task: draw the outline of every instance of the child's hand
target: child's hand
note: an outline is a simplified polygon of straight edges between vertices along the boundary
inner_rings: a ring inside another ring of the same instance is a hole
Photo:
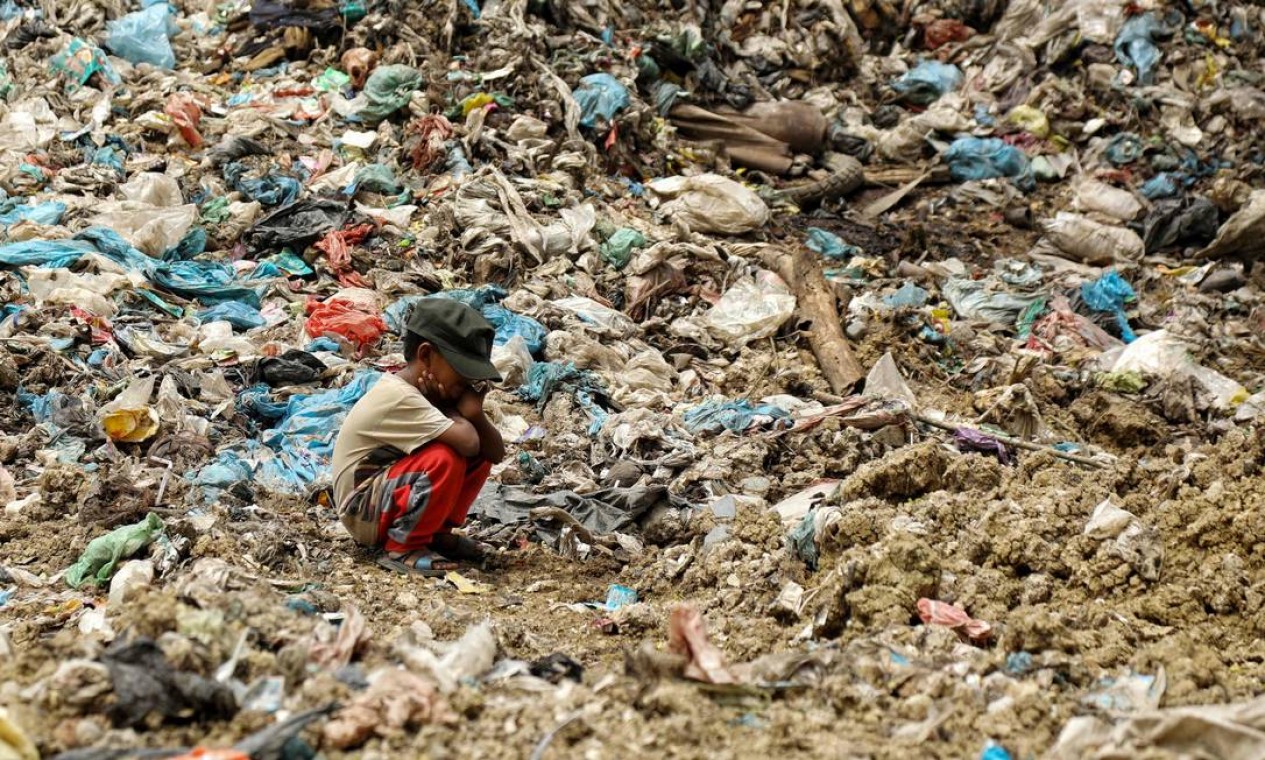
[[[420,389],[425,397],[433,401],[439,401],[447,398],[447,394],[446,387],[427,369],[423,369],[419,377],[419,381]]]
[[[471,389],[467,389],[458,402],[457,406],[457,410],[460,415],[465,418],[472,421],[483,414],[484,393],[477,392]]]

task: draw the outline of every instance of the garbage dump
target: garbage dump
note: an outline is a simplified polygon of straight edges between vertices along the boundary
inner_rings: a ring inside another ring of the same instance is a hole
[[[0,19],[0,758],[617,757],[1263,757],[1265,445],[1265,9],[1253,2],[864,0],[706,3],[339,0],[4,2]],[[341,432],[367,421],[413,425],[446,392],[456,406],[427,423],[435,467],[459,467],[460,507],[436,519],[425,499],[350,532],[344,494],[422,494],[422,476],[365,453],[340,481]],[[435,311],[465,322],[454,340],[423,332],[415,316]],[[390,526],[445,520],[421,545]],[[376,417],[363,411],[389,392],[413,401]],[[481,375],[435,371],[474,351]]]

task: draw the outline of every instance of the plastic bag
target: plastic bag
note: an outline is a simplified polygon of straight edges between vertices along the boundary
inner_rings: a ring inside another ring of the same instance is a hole
[[[1155,42],[1156,37],[1170,36],[1171,31],[1154,12],[1134,16],[1124,23],[1113,47],[1117,59],[1121,64],[1133,66],[1138,73],[1138,85],[1149,86],[1154,84],[1154,73],[1161,57],[1161,52]]]
[[[1104,149],[1103,155],[1115,166],[1123,166],[1133,162],[1142,157],[1145,147],[1142,141],[1137,135],[1128,132],[1118,134],[1110,139]]]
[[[553,305],[575,315],[587,326],[597,333],[626,338],[638,331],[637,325],[626,315],[619,311],[605,306],[591,299],[581,296],[573,296],[553,301]]]
[[[522,335],[515,335],[503,344],[493,346],[490,359],[501,376],[506,387],[512,387],[522,384],[526,378],[534,362],[533,356],[527,345],[526,341]]]
[[[617,78],[607,73],[597,73],[584,76],[572,94],[581,109],[580,125],[591,128],[597,126],[600,120],[604,122],[611,122],[618,113],[629,106],[630,98],[628,90]]]
[[[205,324],[218,321],[227,322],[237,329],[242,330],[248,330],[264,326],[267,322],[258,309],[248,304],[229,301],[221,303],[199,312],[198,319]]]
[[[1234,255],[1241,256],[1259,256],[1265,252],[1265,190],[1254,190],[1249,197],[1248,201],[1222,225],[1215,239],[1210,245],[1199,252],[1199,256],[1205,258],[1213,257],[1218,258]]]
[[[158,432],[160,425],[160,419],[156,410],[150,405],[149,400],[153,392],[155,378],[152,376],[144,379],[135,380],[115,399],[101,408],[98,414],[99,421],[106,435],[112,440],[127,443],[137,443],[148,439]]]
[[[855,256],[861,255],[862,251],[859,247],[848,244],[837,235],[824,229],[816,227],[808,227],[807,234],[806,247],[813,251],[822,255],[829,259],[839,261],[845,261]]]
[[[1029,160],[1022,151],[997,138],[962,137],[954,141],[942,156],[949,165],[951,177],[956,181],[963,182],[1004,177],[1012,179],[1017,187],[1026,191],[1035,190],[1035,180]]]
[[[171,118],[172,122],[177,128],[182,138],[193,148],[198,148],[202,146],[204,141],[198,130],[199,123],[202,117],[202,107],[197,98],[188,92],[176,92],[169,97],[164,107],[164,113]]]
[[[288,401],[285,414],[275,427],[262,435],[262,442],[273,455],[259,464],[255,480],[266,488],[284,493],[303,494],[309,487],[330,479],[330,462],[337,433],[346,415],[354,405],[381,378],[381,372],[363,371],[344,387],[331,389],[318,394],[294,396]]]
[[[1101,213],[1122,221],[1132,221],[1142,212],[1142,204],[1130,191],[1113,187],[1097,180],[1087,179],[1078,185],[1073,204],[1076,210]]]
[[[133,246],[147,255],[157,258],[162,257],[165,252],[178,246],[199,218],[198,206],[191,204],[168,207],[161,207],[129,201],[98,203],[99,212],[89,223],[113,229]]]
[[[307,307],[308,317],[305,329],[309,336],[315,338],[331,333],[344,337],[362,349],[375,344],[387,330],[386,322],[378,315],[360,310],[346,301],[332,298],[322,302],[310,302]]]
[[[1181,186],[1178,177],[1171,173],[1165,172],[1156,175],[1144,183],[1140,190],[1141,195],[1149,200],[1176,197],[1181,192]]]
[[[1001,290],[990,290],[985,282],[954,276],[941,285],[941,292],[958,316],[964,320],[986,322],[1009,326],[1017,323],[1021,314],[1038,301],[1043,301],[1046,297],[1044,293],[1016,294]]]
[[[78,38],[72,38],[65,49],[50,61],[50,71],[64,77],[67,81],[66,92],[73,93],[82,87],[95,75],[100,74],[109,84],[116,85],[121,84],[121,79],[110,65],[103,51]]]
[[[750,232],[765,225],[769,217],[769,209],[756,193],[733,180],[714,174],[703,174],[689,177],[679,176],[654,180],[646,185],[646,189],[664,203],[659,209],[676,221],[696,232],[739,235]]]
[[[707,314],[706,321],[711,332],[734,347],[744,346],[751,341],[772,337],[792,315],[796,306],[796,299],[778,277],[770,272],[761,271],[757,277],[741,279],[730,288]]]
[[[1124,309],[1125,304],[1136,301],[1136,292],[1115,270],[1109,270],[1097,280],[1083,284],[1081,290],[1082,298],[1087,306],[1095,311],[1108,312],[1114,315],[1120,330],[1122,339],[1128,344],[1136,340],[1136,335],[1130,327]]]
[[[616,269],[621,270],[628,264],[634,251],[647,246],[647,240],[641,232],[633,228],[624,227],[618,229],[602,242],[599,250],[602,257]]]
[[[18,203],[16,199],[6,199],[0,202],[0,224],[7,228],[22,221],[29,221],[42,225],[58,225],[67,209],[66,204],[58,201],[48,201],[31,204]]]
[[[295,179],[282,175],[271,173],[259,178],[246,177],[247,168],[242,164],[234,162],[225,165],[223,171],[225,180],[232,188],[263,205],[289,207],[295,203],[302,191],[302,185]]]
[[[105,44],[110,51],[133,64],[147,63],[165,69],[175,68],[176,60],[167,32],[169,17],[169,9],[166,3],[160,3],[140,11],[131,13],[107,24],[107,36]]]
[[[1181,200],[1168,200],[1157,202],[1143,223],[1143,238],[1147,253],[1151,253],[1179,246],[1189,246],[1202,247],[1210,243],[1217,234],[1219,225],[1219,213],[1217,208],[1209,199],[1198,196],[1189,196]]]
[[[1127,346],[1117,359],[1111,369],[1113,373],[1135,371],[1161,378],[1189,376],[1208,394],[1216,408],[1227,410],[1249,398],[1248,392],[1241,384],[1215,371],[1197,364],[1191,356],[1185,342],[1165,330],[1158,330],[1139,338]]]
[[[381,121],[406,105],[411,99],[414,92],[422,88],[424,81],[422,74],[414,68],[400,64],[377,67],[365,82],[363,94],[368,102],[357,114],[362,120],[372,123]]]
[[[77,589],[86,583],[107,584],[118,566],[120,560],[131,556],[149,544],[164,527],[160,517],[150,512],[145,519],[135,524],[120,527],[91,541],[77,562],[65,571],[64,579],[70,588]]]
[[[156,207],[172,207],[184,204],[183,194],[176,179],[157,172],[143,172],[134,174],[127,182],[119,186],[118,192],[125,200],[142,203]]]
[[[900,94],[902,100],[912,104],[926,106],[948,93],[958,89],[963,79],[963,74],[956,66],[932,60],[922,62],[890,85],[894,91]]]
[[[763,428],[790,427],[790,414],[783,409],[771,404],[755,404],[745,399],[732,400],[721,399],[709,401],[684,412],[683,420],[687,429],[696,434],[710,434],[714,435],[727,431],[739,434],[756,427]]]
[[[1144,252],[1143,240],[1130,229],[1102,224],[1076,214],[1059,212],[1054,219],[1046,221],[1044,225],[1047,239],[1067,258],[1095,266],[1109,265],[1119,260],[1135,260],[1141,258]]]

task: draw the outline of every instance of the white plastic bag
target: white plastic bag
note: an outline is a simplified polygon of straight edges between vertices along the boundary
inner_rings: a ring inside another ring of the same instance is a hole
[[[1233,255],[1259,255],[1265,252],[1265,190],[1258,189],[1253,191],[1247,202],[1222,225],[1214,241],[1197,255],[1204,258],[1213,257],[1218,258]]]
[[[494,346],[491,352],[491,361],[503,379],[505,386],[511,388],[522,384],[534,362],[525,340],[522,335],[516,335],[503,344]]]
[[[1135,260],[1141,258],[1144,252],[1144,244],[1141,238],[1130,229],[1103,224],[1073,213],[1059,212],[1055,218],[1047,221],[1044,226],[1047,239],[1067,258],[1095,266],[1105,266],[1123,260]]]
[[[112,228],[133,246],[151,257],[160,257],[168,250],[178,245],[199,217],[198,206],[191,204],[163,207],[132,201],[122,201],[104,204],[99,214],[91,220],[91,224]]]
[[[143,172],[135,175],[127,182],[119,187],[119,193],[125,200],[142,203],[157,207],[170,207],[182,205],[184,201],[178,182],[172,178],[158,172]]]
[[[712,334],[734,346],[743,346],[752,341],[770,337],[792,316],[796,305],[796,299],[781,280],[771,272],[761,271],[756,278],[744,278],[733,285],[707,314],[707,324]]]
[[[1079,211],[1100,213],[1122,221],[1131,221],[1141,213],[1143,207],[1141,203],[1130,191],[1113,187],[1097,180],[1087,179],[1078,185],[1073,205]]]
[[[1228,409],[1248,398],[1248,393],[1242,385],[1220,373],[1196,363],[1191,356],[1186,345],[1181,339],[1165,330],[1159,330],[1140,337],[1124,349],[1112,368],[1113,372],[1133,371],[1161,378],[1189,376],[1210,396],[1215,407],[1223,410]]]
[[[738,235],[747,233],[766,224],[770,213],[762,199],[751,190],[732,180],[715,174],[704,174],[690,177],[679,176],[652,181],[645,187],[662,203],[661,210],[675,221],[696,232]]]

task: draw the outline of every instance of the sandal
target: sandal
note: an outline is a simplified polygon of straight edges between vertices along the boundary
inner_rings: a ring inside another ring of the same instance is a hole
[[[456,561],[480,562],[486,560],[491,553],[490,548],[485,544],[467,537],[451,533],[439,533],[433,537],[431,546],[446,558]]]
[[[425,551],[419,551],[406,554],[398,558],[392,557],[386,553],[381,554],[376,561],[379,566],[403,574],[417,574],[427,578],[441,578],[449,572],[459,569],[459,563],[435,557]],[[410,557],[415,557],[411,562],[405,561]]]

